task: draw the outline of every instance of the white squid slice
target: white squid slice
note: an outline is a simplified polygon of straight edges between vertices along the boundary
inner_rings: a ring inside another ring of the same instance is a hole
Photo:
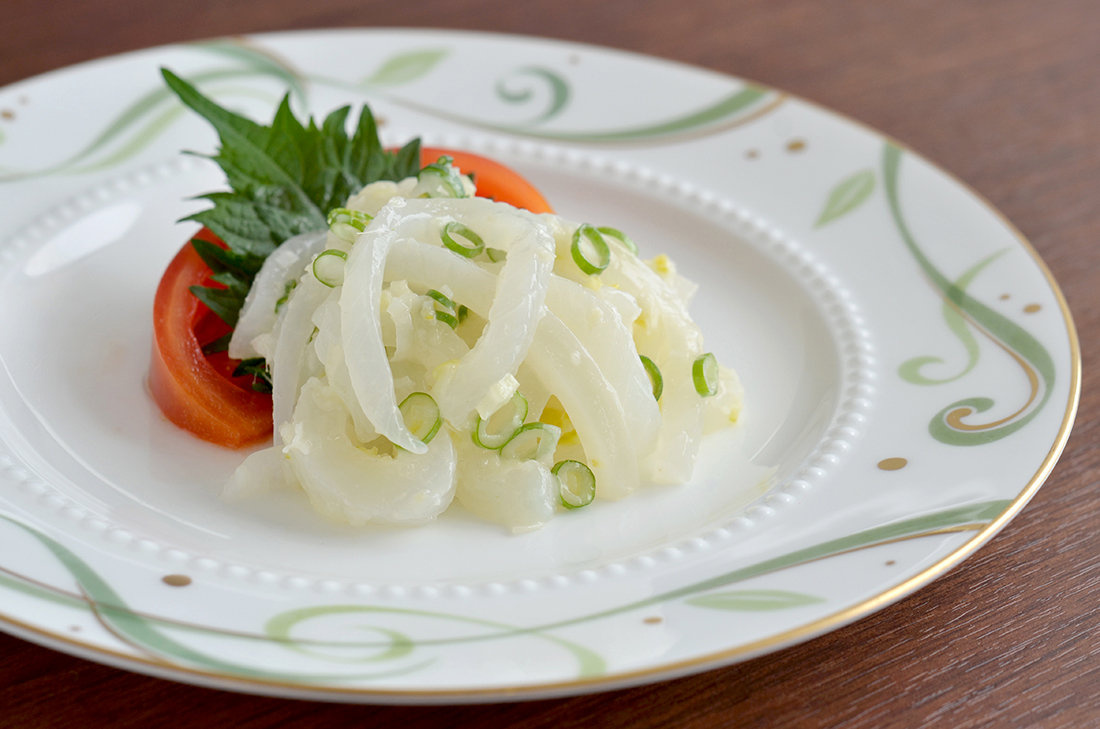
[[[404,209],[409,202],[401,198],[395,198],[383,208],[365,231],[358,236],[347,258],[344,283],[340,297],[341,321],[341,336],[350,379],[358,402],[377,432],[388,438],[393,443],[413,453],[424,454],[428,448],[408,430],[398,409],[392,374],[382,338],[380,305],[385,264],[391,248],[398,235],[396,229],[399,224],[409,222]],[[427,219],[429,214],[420,212],[419,217]]]
[[[311,273],[306,273],[286,304],[286,310],[276,342],[272,366],[273,421],[275,428],[275,446],[281,445],[278,427],[291,419],[304,378],[304,353],[314,330],[313,315],[328,297],[331,289],[315,279]]]
[[[272,330],[277,320],[276,304],[286,293],[286,284],[300,276],[308,261],[325,248],[328,229],[302,233],[285,241],[268,256],[254,279],[241,310],[237,324],[229,344],[228,355],[235,359],[245,359],[261,356],[251,343],[255,338]]]
[[[558,481],[545,464],[532,460],[515,460],[501,458],[496,451],[472,447],[460,449],[456,497],[465,508],[476,516],[508,527],[514,532],[528,531],[540,527],[554,516],[560,499]]]
[[[657,483],[684,483],[693,471],[706,410],[706,401],[695,392],[691,372],[691,363],[704,352],[702,334],[688,313],[686,305],[676,290],[643,262],[631,254],[612,256],[612,263],[601,275],[602,281],[634,296],[642,312],[634,327],[634,337],[639,351],[651,356],[663,374],[664,388],[660,405],[662,420],[652,460],[648,465]]]
[[[616,309],[579,284],[554,276],[551,281],[547,298],[548,307],[574,334],[594,360],[602,373],[617,394],[638,453],[647,453],[651,451],[661,425],[661,412],[653,395],[652,386],[639,357],[630,331],[624,323]]]
[[[332,289],[325,302],[318,308],[313,317],[313,323],[318,330],[313,343],[314,349],[324,369],[329,386],[343,401],[352,418],[356,436],[360,442],[369,442],[379,436],[373,424],[363,411],[352,386],[344,354],[344,349],[340,335],[341,325],[341,312],[339,304],[341,289]]]
[[[279,447],[267,447],[250,454],[231,476],[223,487],[221,498],[228,502],[238,501],[268,494],[286,483],[284,471],[286,460]]]
[[[445,419],[456,427],[464,427],[471,413],[490,389],[508,375],[514,376],[527,354],[539,321],[545,311],[544,304],[554,260],[554,240],[547,227],[535,216],[502,204],[479,199],[463,201],[460,206],[449,200],[419,201],[419,205],[468,225],[478,233],[487,245],[507,252],[505,263],[497,276],[495,297],[486,317],[487,323],[478,341],[433,388],[432,392]]]
[[[398,450],[394,456],[372,454],[357,446],[347,435],[349,416],[340,397],[316,377],[304,385],[292,422],[283,426],[285,445],[283,452],[288,456],[292,472],[306,492],[316,510],[334,520],[360,525],[370,521],[409,526],[431,522],[450,505],[455,493],[457,468],[454,444],[446,431],[438,433],[420,456]]]
[[[496,276],[470,261],[459,257],[443,248],[408,239],[402,239],[394,242],[386,267],[387,277],[393,280],[405,280],[417,286],[435,286],[434,282],[445,281],[452,290],[454,299],[482,317],[487,315],[492,305],[496,286]]]
[[[394,352],[390,358],[391,368],[401,362],[415,362],[430,372],[443,363],[461,358],[469,351],[469,347],[456,332],[435,317],[435,301],[428,297],[414,294],[403,281],[396,281],[388,290],[390,294],[385,313],[391,319],[394,326]]]
[[[693,471],[697,452],[703,435],[706,410],[705,401],[695,389],[692,373],[693,358],[673,357],[659,364],[663,373],[664,387],[661,402],[663,425],[658,438],[658,446],[651,466],[653,482],[660,484],[680,484],[689,480]]]
[[[553,313],[548,313],[540,323],[527,362],[538,378],[555,394],[567,413],[582,443],[597,483],[597,496],[617,500],[637,490],[640,482],[638,456],[619,397],[589,353],[569,329]]]

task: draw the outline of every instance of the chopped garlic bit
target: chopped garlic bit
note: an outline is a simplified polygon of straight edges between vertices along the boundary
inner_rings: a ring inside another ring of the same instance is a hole
[[[509,372],[494,385],[490,389],[478,405],[476,409],[481,419],[487,419],[503,405],[508,402],[519,388],[519,381]]]

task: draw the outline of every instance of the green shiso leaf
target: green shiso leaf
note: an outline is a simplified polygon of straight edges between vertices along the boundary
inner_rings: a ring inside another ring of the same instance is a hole
[[[202,346],[202,351],[204,355],[209,355],[220,352],[227,351],[232,334],[230,333],[225,335]]]
[[[244,296],[230,289],[199,286],[191,286],[190,291],[201,301],[205,304],[220,318],[231,327],[235,327],[239,316],[239,312],[244,300]]]
[[[264,261],[264,257],[249,253],[239,253],[226,249],[204,240],[195,238],[191,242],[193,247],[206,264],[215,274],[224,273],[231,273],[243,279],[250,279],[257,274]]]
[[[414,140],[395,153],[382,148],[375,120],[369,109],[363,106],[353,134],[349,137],[347,128],[350,106],[331,111],[319,128],[311,117],[304,125],[291,111],[288,94],[280,104],[269,127],[226,110],[201,94],[195,87],[166,69],[161,69],[165,82],[183,103],[211,123],[220,137],[220,149],[211,158],[224,170],[231,191],[202,195],[213,206],[185,218],[206,226],[227,244],[228,250],[195,240],[191,244],[215,274],[214,279],[227,288],[192,286],[192,292],[230,326],[235,326],[246,293],[265,259],[281,242],[301,233],[325,228],[327,213],[367,184],[380,180],[398,181],[419,173],[420,140]]]
[[[270,394],[272,391],[272,386],[271,375],[263,358],[254,358],[241,361],[234,371],[232,376],[237,377],[248,375],[253,376],[253,382],[252,387],[254,391]]]

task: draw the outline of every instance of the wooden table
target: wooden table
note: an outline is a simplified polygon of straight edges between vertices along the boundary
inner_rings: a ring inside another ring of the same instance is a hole
[[[0,7],[0,85],[81,61],[147,46],[228,34],[345,25],[463,28],[538,35],[608,45],[683,61],[756,80],[824,104],[894,136],[969,183],[1014,221],[1044,257],[1067,296],[1081,336],[1086,369],[1080,415],[1062,460],[1035,499],[998,537],[953,572],[900,603],[831,634],[764,658],[674,681],[601,695],[530,703],[428,708],[342,706],[244,696],[157,680],[73,658],[0,634],[0,726],[322,726],[484,726],[505,727],[632,726],[972,727],[981,726],[1100,727],[1100,500],[1094,500],[1100,468],[1099,392],[1087,367],[1100,353],[1100,26],[1100,5],[1089,0],[970,2],[939,0],[897,2],[784,0],[608,0],[596,5],[574,0],[432,0],[416,3],[339,0],[233,0],[154,3],[131,0],[5,0]]]

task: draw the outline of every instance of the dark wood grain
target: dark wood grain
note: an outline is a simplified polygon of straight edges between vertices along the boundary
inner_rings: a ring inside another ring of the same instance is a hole
[[[757,660],[671,682],[605,694],[560,700],[483,706],[411,708],[343,706],[236,695],[142,677],[62,655],[0,634],[0,726],[376,726],[609,727],[903,727],[1100,726],[1100,428],[1100,394],[1087,367],[1100,355],[1100,6],[1090,1],[927,2],[663,0],[610,0],[593,4],[572,0],[433,0],[401,3],[354,0],[255,0],[154,3],[131,0],[5,0],[0,7],[0,85],[76,62],[148,46],[226,34],[343,25],[466,28],[530,34],[603,44],[683,61],[761,81],[829,106],[891,134],[943,166],[989,198],[1034,242],[1066,292],[1080,331],[1086,367],[1080,416],[1062,461],[1028,508],[983,550],[952,573],[892,607],[814,641]]]

